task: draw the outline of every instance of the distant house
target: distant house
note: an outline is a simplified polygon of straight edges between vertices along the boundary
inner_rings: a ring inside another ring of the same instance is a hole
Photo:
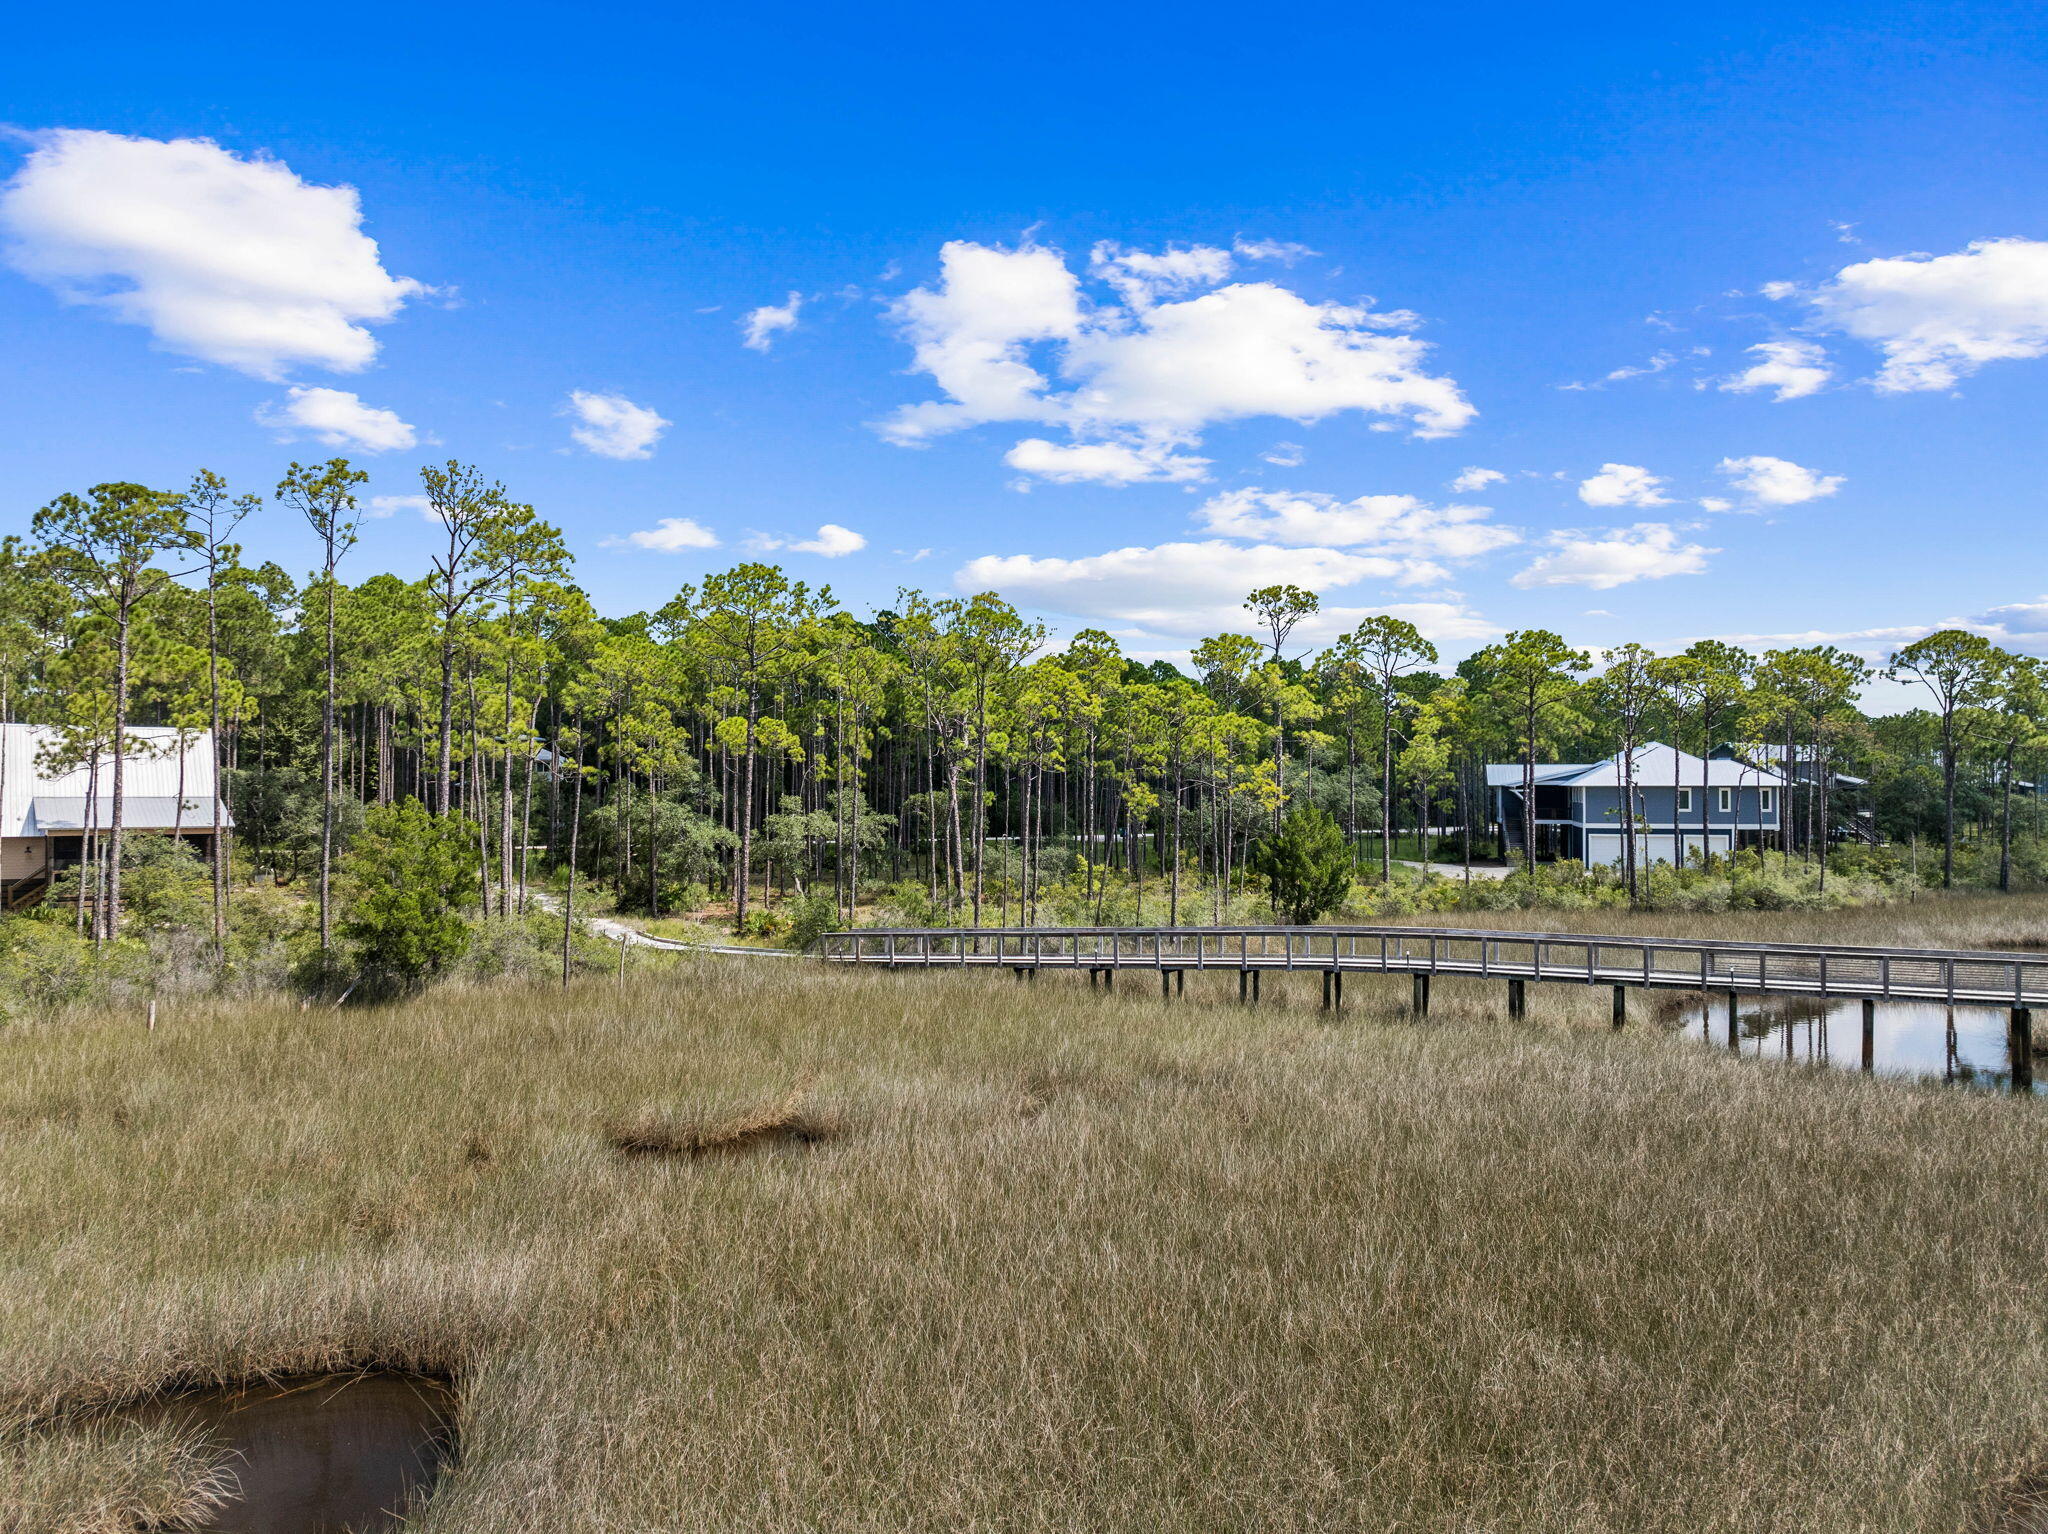
[[[1649,744],[1633,753],[1637,863],[1693,861],[1704,851],[1720,857],[1733,849],[1768,844],[1777,838],[1784,783],[1776,772],[1722,756],[1707,760],[1662,744]],[[1620,866],[1629,818],[1623,809],[1623,762],[1620,755],[1592,764],[1539,764],[1535,770],[1534,805],[1524,805],[1524,769],[1521,763],[1489,764],[1485,777],[1506,855],[1519,857],[1530,847],[1538,860],[1573,859],[1592,865]]]
[[[0,723],[0,907],[15,909],[39,899],[53,877],[86,857],[88,836],[96,840],[112,827],[112,756],[99,762],[96,802],[88,800],[94,786],[88,766],[57,767],[48,756],[62,738],[57,731],[41,726]],[[123,765],[123,831],[180,835],[204,857],[211,857],[216,781],[211,732],[184,735],[165,727],[130,726],[125,733],[127,748]]]

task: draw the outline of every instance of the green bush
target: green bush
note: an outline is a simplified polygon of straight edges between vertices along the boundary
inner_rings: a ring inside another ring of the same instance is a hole
[[[804,953],[812,950],[825,934],[839,929],[841,923],[838,905],[831,895],[815,893],[795,900],[785,908],[790,922],[785,945]]]
[[[1252,871],[1266,880],[1275,906],[1290,925],[1308,925],[1342,907],[1351,890],[1353,857],[1337,822],[1326,810],[1310,805],[1290,811],[1277,831],[1254,846],[1247,864]]]
[[[370,809],[355,846],[342,861],[343,905],[339,932],[353,946],[361,980],[372,988],[414,989],[461,957],[471,940],[470,910],[477,900],[480,869],[475,826],[461,816],[433,816],[415,799]]]

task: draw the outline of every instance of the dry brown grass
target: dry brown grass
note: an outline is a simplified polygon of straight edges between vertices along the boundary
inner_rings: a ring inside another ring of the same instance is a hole
[[[807,1081],[799,1083],[781,1098],[724,1118],[689,1120],[650,1111],[606,1131],[606,1140],[625,1155],[696,1157],[739,1154],[779,1145],[809,1145],[833,1136],[839,1128],[832,1118],[802,1111],[812,1089]]]
[[[650,1534],[675,1530],[1408,1530],[1470,1534],[1831,1534],[1982,1530],[2048,1457],[2048,1119],[2041,1104],[1739,1060],[1645,1027],[1610,1036],[1605,991],[1532,986],[1528,1021],[1510,1026],[1496,985],[1440,980],[1430,1023],[1409,1022],[1403,981],[1355,983],[1341,1019],[1317,1012],[1313,976],[1271,982],[1260,1009],[1237,1008],[1233,978],[1192,976],[1184,1003],[1054,978],[864,974],[706,959],[614,989],[446,994],[383,1010],[184,1009],[0,1034],[0,1529],[101,1534],[189,1494],[204,1471],[167,1442],[107,1439],[86,1411],[173,1382],[372,1367],[456,1373],[465,1389],[464,1457],[419,1527],[423,1534]],[[735,1124],[750,1104],[803,1115],[815,1100],[858,1128],[793,1155],[622,1157],[605,1136],[649,1113],[680,1134]],[[2048,901],[2014,901],[1994,917],[1947,902],[1910,912],[1928,931],[2041,923]],[[1878,916],[1772,919],[1777,935]]]

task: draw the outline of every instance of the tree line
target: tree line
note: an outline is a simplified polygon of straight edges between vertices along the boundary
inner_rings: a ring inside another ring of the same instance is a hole
[[[1821,863],[1842,837],[1939,842],[1943,883],[1956,882],[1958,841],[1996,825],[2001,887],[2013,884],[2015,829],[2039,831],[2034,782],[2048,747],[2048,683],[2041,664],[1961,630],[1936,632],[1894,653],[1885,672],[1920,687],[1926,707],[1878,718],[1858,708],[1873,669],[1825,644],[1752,653],[1711,639],[1666,656],[1631,643],[1595,655],[1541,629],[1511,633],[1451,666],[1411,623],[1382,614],[1320,648],[1296,642],[1318,599],[1292,584],[1247,593],[1244,630],[1202,639],[1188,669],[1126,657],[1111,634],[1087,628],[1060,645],[998,594],[935,595],[909,589],[865,617],[774,565],[750,561],[684,586],[656,610],[607,618],[580,591],[560,530],[477,469],[451,461],[419,475],[437,549],[418,576],[344,577],[366,535],[362,471],[339,459],[290,467],[267,493],[238,492],[208,471],[176,491],[115,482],[58,497],[35,514],[30,537],[0,541],[0,718],[52,727],[46,766],[87,771],[89,803],[109,802],[77,889],[77,921],[105,939],[120,930],[124,857],[123,781],[135,724],[165,725],[186,741],[211,731],[222,789],[205,829],[262,865],[303,874],[331,946],[336,858],[371,808],[413,801],[474,847],[478,901],[499,915],[521,910],[539,870],[603,881],[621,905],[658,915],[709,902],[743,930],[783,893],[822,896],[849,922],[879,884],[928,921],[1029,924],[1042,920],[1049,892],[1100,918],[1113,890],[1154,891],[1172,923],[1220,920],[1229,900],[1257,887],[1285,813],[1312,807],[1336,824],[1357,880],[1392,880],[1398,858],[1472,863],[1497,852],[1482,771],[1488,761],[1518,761],[1529,796],[1542,761],[1599,759],[1659,739],[1702,755],[1727,745],[1784,768],[1791,782],[1773,853]],[[303,523],[320,554],[304,575],[246,562],[237,536],[256,519]],[[234,895],[224,856],[211,886],[216,945]],[[1636,839],[1625,838],[1624,881],[1639,888]]]

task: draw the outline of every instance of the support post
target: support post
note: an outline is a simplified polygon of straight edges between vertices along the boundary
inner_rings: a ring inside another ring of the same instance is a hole
[[[2009,1028],[2009,1059],[2010,1085],[2014,1092],[2031,1093],[2033,1085],[2031,1009],[2017,1006],[2011,1010]]]
[[[1162,1000],[1169,1000],[1172,995],[1172,973],[1162,967],[1160,973],[1162,992]]]
[[[1726,1040],[1728,1049],[1732,1052],[1739,1052],[1739,997],[1737,991],[1729,990],[1726,994]]]
[[[1429,1016],[1431,976],[1426,973],[1415,973],[1412,978],[1412,998],[1411,1009],[1414,1016],[1419,1019]]]
[[[1860,1066],[1863,1072],[1874,1072],[1875,1046],[1875,1026],[1876,1004],[1875,999],[1865,998],[1861,1004],[1861,1043]]]
[[[1262,971],[1255,969],[1252,973],[1252,999],[1255,1003],[1260,1000],[1262,989]]]
[[[1238,999],[1240,1004],[1248,1004],[1249,996],[1249,984],[1250,970],[1240,968],[1238,980]]]
[[[1343,1004],[1344,974],[1341,969],[1333,970],[1334,998],[1336,1008],[1341,1011]]]
[[[1617,984],[1612,987],[1611,1025],[1613,1030],[1618,1031],[1624,1029],[1627,1019],[1627,994],[1625,986]]]
[[[1324,970],[1321,976],[1322,996],[1321,1003],[1322,1009],[1326,1011],[1331,1009],[1333,1005],[1333,987],[1334,971]]]
[[[1185,969],[1179,969],[1174,972],[1175,978],[1175,995],[1185,995]]]
[[[1508,990],[1508,1014],[1511,1019],[1522,1019],[1526,1014],[1526,982],[1519,978],[1512,978],[1507,982]]]

